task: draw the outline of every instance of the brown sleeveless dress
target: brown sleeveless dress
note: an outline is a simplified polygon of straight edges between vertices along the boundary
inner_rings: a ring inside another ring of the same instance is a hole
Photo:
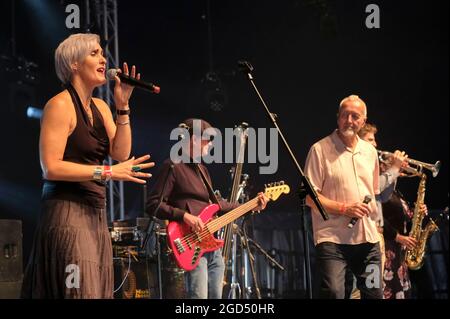
[[[78,182],[52,181],[44,180],[41,216],[35,235],[29,262],[26,268],[22,289],[22,298],[113,298],[113,271],[112,248],[107,223],[105,204],[105,184],[96,181]],[[103,122],[103,118],[92,100],[91,107],[93,115],[93,126],[89,121],[78,95],[73,87],[69,85],[68,89],[76,110],[77,122],[76,128],[68,138],[63,160],[83,164],[102,165],[109,152],[109,140]]]

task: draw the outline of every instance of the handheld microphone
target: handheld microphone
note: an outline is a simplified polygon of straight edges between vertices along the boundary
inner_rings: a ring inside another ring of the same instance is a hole
[[[184,129],[188,131],[188,135],[189,133],[190,128],[187,124],[183,123],[180,123],[178,126],[179,129]],[[184,133],[185,132],[181,132],[178,137],[181,139],[185,139],[187,138]]]
[[[348,225],[347,224],[348,228],[353,228],[353,227],[356,223],[358,220],[358,218],[354,217],[350,220],[350,221]],[[368,195],[366,195],[363,201],[363,203],[367,204],[371,201],[371,197]]]
[[[114,77],[117,75],[123,83],[148,91],[152,93],[159,94],[160,92],[160,87],[157,86],[151,83],[145,82],[141,80],[138,80],[122,73],[117,70],[119,69],[109,69],[107,72],[107,78],[110,80],[114,80]]]

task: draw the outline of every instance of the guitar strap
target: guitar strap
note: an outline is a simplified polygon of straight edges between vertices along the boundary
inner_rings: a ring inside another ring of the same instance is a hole
[[[208,191],[209,197],[210,202],[217,204],[220,206],[221,206],[210,184],[203,171],[203,170],[199,164],[196,164],[195,167],[202,180],[203,183]]]

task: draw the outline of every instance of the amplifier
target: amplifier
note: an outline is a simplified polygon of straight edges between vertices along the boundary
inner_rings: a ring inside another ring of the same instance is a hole
[[[158,286],[156,265],[145,258],[133,259],[135,258],[121,257],[120,258],[114,257],[114,299],[158,299]]]
[[[22,224],[20,220],[14,220],[0,219],[0,298],[2,299],[6,298],[10,299],[19,298],[22,281],[23,273],[22,231]]]

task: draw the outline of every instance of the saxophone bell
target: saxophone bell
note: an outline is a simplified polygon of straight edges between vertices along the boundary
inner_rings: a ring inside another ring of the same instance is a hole
[[[439,229],[436,223],[430,218],[423,228],[422,224],[426,213],[420,208],[424,203],[426,187],[425,187],[427,176],[422,172],[417,193],[417,198],[412,219],[412,224],[409,236],[413,238],[417,241],[417,245],[412,249],[407,249],[405,255],[405,261],[409,269],[414,270],[418,270],[423,266],[426,252],[426,245],[428,240],[434,232],[438,231]]]

